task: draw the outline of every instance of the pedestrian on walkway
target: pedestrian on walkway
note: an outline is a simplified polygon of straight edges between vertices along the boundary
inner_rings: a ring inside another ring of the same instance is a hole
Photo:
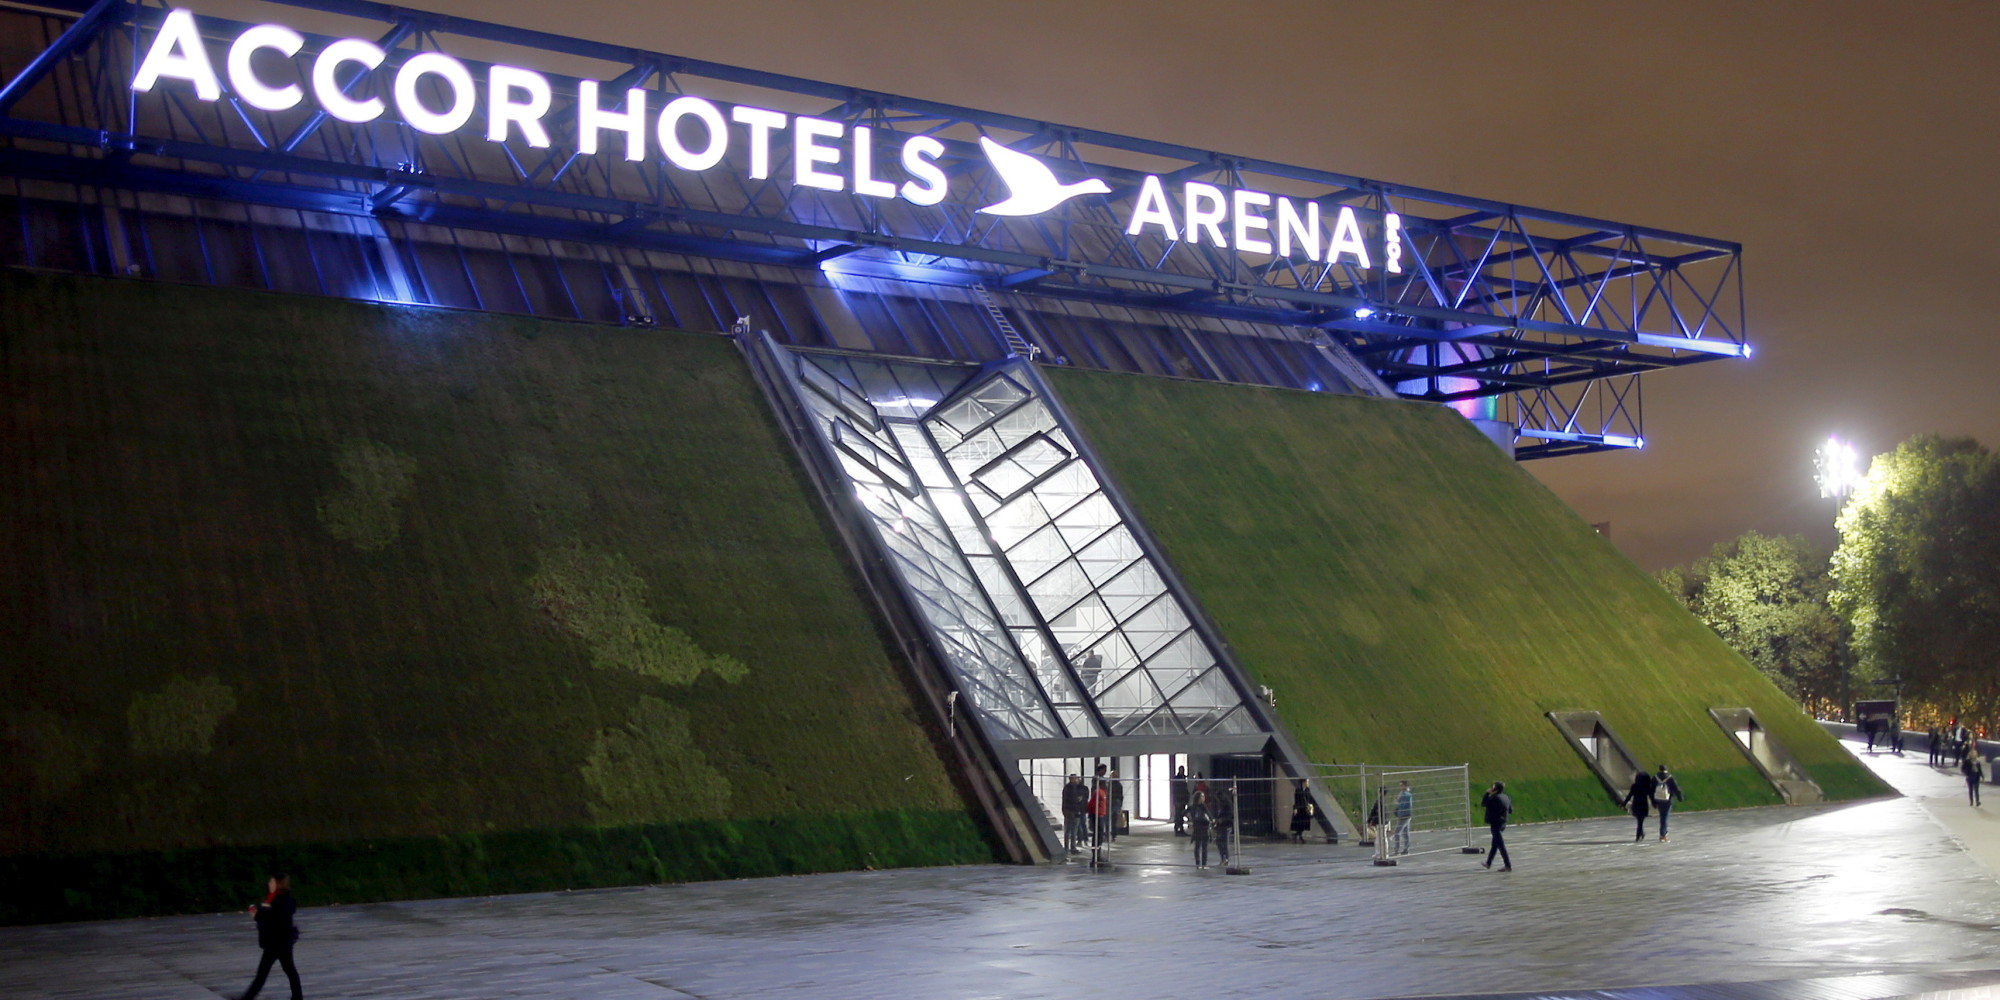
[[[1969,745],[1961,759],[1960,770],[1966,780],[1969,804],[1974,807],[1981,806],[1981,783],[1987,778],[1986,762],[1975,745]]]
[[[1225,866],[1229,865],[1231,854],[1231,838],[1235,828],[1235,796],[1230,786],[1218,783],[1212,807],[1213,834],[1221,863]]]
[[[1117,767],[1113,766],[1110,771],[1110,839],[1115,842],[1120,832],[1120,823],[1124,815],[1124,791]]]
[[[1174,815],[1174,833],[1178,836],[1186,836],[1184,813],[1191,800],[1191,782],[1187,775],[1185,766],[1177,768],[1170,784],[1170,807]]]
[[[1940,745],[1941,735],[1939,728],[1934,725],[1928,730],[1928,765],[1934,768],[1940,766],[1942,761],[1942,750]]]
[[[1098,764],[1095,769],[1094,779],[1090,790],[1089,807],[1091,819],[1091,845],[1094,850],[1101,850],[1108,843],[1111,796],[1106,765]]]
[[[1501,872],[1512,872],[1511,859],[1505,844],[1503,834],[1513,808],[1511,798],[1504,792],[1504,783],[1495,780],[1482,797],[1482,807],[1486,822],[1491,832],[1491,841],[1483,867],[1490,870],[1496,854],[1502,862]]]
[[[1627,794],[1621,804],[1629,809],[1637,822],[1635,843],[1643,841],[1646,822],[1657,782],[1653,776],[1642,769],[1635,773]]]
[[[1668,840],[1668,829],[1670,814],[1676,802],[1682,798],[1682,794],[1674,777],[1666,765],[1662,763],[1658,768],[1652,793],[1653,810],[1658,814],[1659,841],[1664,842]]]
[[[1315,805],[1306,781],[1298,778],[1295,782],[1293,808],[1290,825],[1293,842],[1303,844],[1306,832],[1311,829],[1315,812]]]
[[[1202,869],[1208,866],[1210,838],[1212,818],[1206,795],[1197,792],[1187,810],[1187,828],[1192,842],[1196,869]]]
[[[1399,782],[1399,790],[1394,807],[1394,817],[1395,823],[1392,841],[1391,854],[1406,855],[1410,850],[1410,831],[1414,808],[1414,797],[1408,781],[1404,780]]]
[[[1063,818],[1066,850],[1072,854],[1079,853],[1085,836],[1086,819],[1090,795],[1079,774],[1071,773],[1062,789],[1061,804]]]
[[[253,1000],[261,990],[274,963],[280,964],[288,980],[292,1000],[302,1000],[302,987],[293,956],[294,946],[300,934],[293,920],[296,909],[288,874],[279,872],[271,875],[267,884],[268,892],[263,902],[250,905],[247,912],[254,918],[261,955],[253,981],[241,996],[241,1000]]]

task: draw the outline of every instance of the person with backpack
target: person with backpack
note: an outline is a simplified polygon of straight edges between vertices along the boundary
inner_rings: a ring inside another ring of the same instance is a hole
[[[1675,803],[1683,797],[1675,779],[1666,765],[1662,763],[1658,769],[1651,796],[1653,808],[1658,815],[1659,841],[1664,842],[1668,840],[1668,828],[1670,813]]]
[[[1512,872],[1511,859],[1504,842],[1503,832],[1513,809],[1511,798],[1504,792],[1504,783],[1496,780],[1482,797],[1482,806],[1485,820],[1491,832],[1491,842],[1483,867],[1490,870],[1496,853],[1502,862],[1501,872]]]
[[[1651,774],[1641,769],[1635,773],[1627,794],[1620,804],[1628,809],[1638,822],[1634,843],[1643,842],[1646,823],[1657,782]]]

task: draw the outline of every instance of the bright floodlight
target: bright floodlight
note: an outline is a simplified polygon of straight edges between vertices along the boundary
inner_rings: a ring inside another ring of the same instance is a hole
[[[1375,315],[1376,310],[1371,307],[1364,306],[1355,309],[1353,312],[1354,318],[1365,320],[1370,318]]]
[[[1836,498],[1845,497],[1861,479],[1856,451],[1853,445],[1831,436],[1816,452],[1816,478],[1822,498]]]

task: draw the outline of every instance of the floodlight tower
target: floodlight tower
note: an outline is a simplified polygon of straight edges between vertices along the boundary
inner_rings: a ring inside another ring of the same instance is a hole
[[[1857,452],[1852,444],[1833,436],[1816,450],[1815,475],[1821,497],[1844,500],[1861,478],[1858,468]]]

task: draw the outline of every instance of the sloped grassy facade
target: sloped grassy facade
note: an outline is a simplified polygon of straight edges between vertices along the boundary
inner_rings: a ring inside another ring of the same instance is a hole
[[[718,337],[133,282],[0,271],[0,554],[0,863],[0,922],[234,908],[273,865],[292,869],[309,904],[992,859],[992,847],[942,762],[819,508],[732,344]]]
[[[1790,701],[1549,492],[1453,412],[1420,404],[1057,369],[1047,373],[1062,399],[1251,675],[1277,692],[1279,715],[1316,761],[1472,764],[1473,782],[1508,781],[1522,821],[1614,812],[1600,785],[1544,716],[1548,711],[1597,710],[1648,768],[1664,761],[1674,768],[1693,808],[1759,805],[1780,801],[1707,714],[1709,706],[1748,706],[1834,800],[1888,792]]]

